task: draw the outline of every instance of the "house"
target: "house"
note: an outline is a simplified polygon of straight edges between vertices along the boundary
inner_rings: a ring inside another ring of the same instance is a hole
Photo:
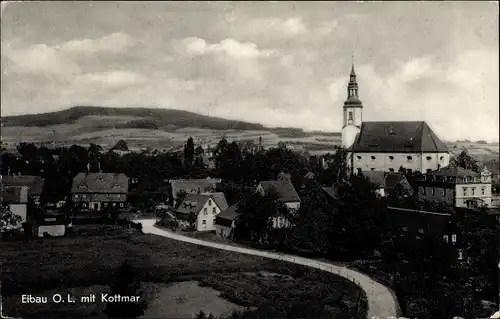
[[[491,174],[492,181],[494,182],[498,182],[499,180],[500,163],[495,159],[488,161],[483,164],[488,170]]]
[[[1,186],[28,186],[30,195],[32,197],[35,204],[40,204],[40,197],[42,193],[44,187],[45,179],[39,176],[25,175],[1,175]]]
[[[450,160],[449,152],[446,146],[437,136],[426,122],[368,122],[362,120],[363,106],[358,94],[358,84],[353,64],[347,89],[347,97],[343,109],[342,146],[348,150],[348,166],[351,174],[361,171],[376,171],[397,172],[401,166],[407,170],[418,171],[423,173],[434,170],[448,165]]]
[[[65,215],[59,214],[52,214],[49,212],[38,221],[36,227],[37,231],[36,232],[38,237],[60,237],[65,235],[68,226],[72,226],[68,222],[68,221]]]
[[[381,171],[364,171],[361,173],[371,181],[371,182],[377,186],[377,193],[383,197],[395,192],[398,185],[402,187],[402,189],[407,191],[410,194],[414,193],[408,181],[403,173],[397,172],[389,172],[389,173]]]
[[[464,169],[453,164],[435,171],[425,174],[422,179],[418,184],[419,192],[418,194],[420,199],[424,200],[444,203],[450,206],[457,207],[476,208],[482,206],[491,206],[492,202],[492,185],[491,176],[489,172],[486,168],[480,173]]]
[[[171,180],[171,191],[172,191],[171,195],[172,201],[174,206],[176,206],[176,199],[177,195],[181,190],[188,194],[202,194],[215,192],[217,184],[218,184],[222,181],[219,179],[206,178],[208,179],[187,179]]]
[[[74,207],[81,210],[98,211],[102,210],[108,207],[113,207],[122,208],[126,207],[129,184],[128,177],[122,173],[79,173],[74,177],[71,192],[71,196]]]
[[[221,236],[223,238],[230,238],[234,235],[234,231],[236,220],[239,216],[237,203],[227,208],[220,213],[216,217],[215,224],[215,228],[216,234]]]
[[[5,186],[0,189],[0,202],[3,207],[1,208],[11,211],[12,213],[21,217],[21,222],[13,227],[17,228],[21,227],[21,224],[27,221],[28,215],[28,203],[30,199],[29,192],[29,188],[26,186],[11,186],[9,187]]]
[[[227,203],[224,196],[220,194],[215,195],[187,194],[175,212],[177,218],[180,222],[180,226],[184,228],[188,228],[192,226],[198,231],[211,231],[215,230],[215,221],[216,217],[222,210],[227,209]]]
[[[256,189],[257,192],[261,193],[262,196],[266,196],[272,192],[276,192],[276,194],[281,202],[285,204],[290,213],[295,214],[297,213],[300,207],[301,200],[294,187],[290,180],[284,179],[286,180],[281,180],[261,181],[258,185]],[[273,216],[273,228],[277,228],[288,227],[291,223],[283,216]]]

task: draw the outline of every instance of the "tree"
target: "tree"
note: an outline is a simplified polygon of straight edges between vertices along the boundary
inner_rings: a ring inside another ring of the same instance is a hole
[[[461,152],[454,160],[457,166],[461,167],[465,169],[470,170],[477,172],[480,172],[480,168],[477,160],[476,160],[471,156],[470,156],[465,148],[461,150]]]
[[[127,143],[123,140],[120,140],[110,149],[112,150],[129,151]]]
[[[184,165],[188,172],[189,173],[191,169],[194,159],[194,155],[195,151],[193,138],[189,137],[184,147]]]
[[[0,209],[0,229],[8,228],[17,226],[22,220],[20,216],[16,214],[13,213],[10,209],[5,206],[1,206]]]
[[[143,298],[145,297],[140,290],[140,283],[135,269],[131,266],[127,260],[125,260],[117,271],[114,282],[110,284],[110,296],[118,295],[122,296],[140,296],[139,301],[135,302],[122,302],[118,303],[114,302],[107,303],[104,312],[108,318],[135,319],[143,315],[145,310],[147,309],[147,302]]]

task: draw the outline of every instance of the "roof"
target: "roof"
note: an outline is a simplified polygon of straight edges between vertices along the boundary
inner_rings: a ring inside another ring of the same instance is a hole
[[[1,203],[10,204],[18,204],[27,203],[28,201],[28,196],[29,190],[27,186],[5,186],[0,189],[0,201]]]
[[[186,191],[187,193],[191,193],[199,188],[202,193],[204,188],[215,188],[217,182],[213,179],[189,179],[187,180],[175,180],[171,181],[172,193],[173,196],[176,196],[179,191],[182,190]]]
[[[483,164],[488,170],[489,171],[493,174],[499,174],[500,168],[500,163],[495,159],[488,161]]]
[[[362,171],[362,174],[366,177],[374,184],[378,187],[381,188],[385,188],[385,172],[383,171]]]
[[[121,173],[78,173],[73,179],[72,189],[71,192],[74,193],[128,193],[128,178],[125,174]]]
[[[327,195],[333,199],[337,199],[338,193],[336,188],[334,187],[322,187],[322,189]]]
[[[388,172],[385,178],[385,187],[387,192],[389,193],[393,190],[395,189],[398,184],[402,185],[405,188],[412,193],[413,191],[412,187],[411,186],[403,173],[399,172]]]
[[[188,214],[193,213],[197,216],[205,204],[210,198],[210,196],[208,195],[188,194],[187,193],[185,197],[177,209],[176,212],[183,214],[190,215]]]
[[[45,180],[41,176],[21,175],[2,175],[1,182],[1,186],[26,186],[30,189],[30,193],[35,196],[40,196],[43,190]]]
[[[217,218],[234,221],[240,214],[238,211],[238,206],[239,205],[235,204],[222,211],[217,216]]]
[[[369,152],[392,153],[404,153],[427,152],[435,153],[440,152],[448,152],[446,145],[439,139],[426,122],[421,121],[419,122],[363,122],[360,130],[359,137],[358,135],[351,149],[355,152]]]
[[[457,177],[476,177],[480,176],[480,174],[470,170],[467,170],[463,168],[456,165],[448,165],[448,166],[440,168],[440,169],[427,173],[426,175],[442,176]]]
[[[277,192],[280,200],[284,202],[299,202],[300,198],[290,180],[280,180],[278,181],[261,181],[260,184],[266,193],[273,189]]]
[[[221,211],[225,210],[228,208],[228,204],[225,197],[224,193],[220,192],[216,192],[218,193],[211,193],[210,196]]]

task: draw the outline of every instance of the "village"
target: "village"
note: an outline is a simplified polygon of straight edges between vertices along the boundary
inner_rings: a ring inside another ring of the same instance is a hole
[[[498,303],[498,266],[500,213],[498,207],[500,185],[498,162],[480,163],[464,151],[454,158],[426,122],[377,122],[361,121],[363,106],[359,98],[355,69],[352,64],[347,90],[348,95],[343,107],[342,145],[335,146],[335,152],[320,156],[309,156],[281,144],[265,150],[258,139],[253,143],[241,143],[223,138],[215,145],[204,148],[189,138],[181,152],[129,152],[126,141],[121,140],[113,148],[106,150],[95,144],[85,147],[74,145],[69,148],[51,148],[24,143],[18,146],[15,154],[2,152],[2,245],[21,240],[54,240],[70,237],[78,240],[78,228],[87,225],[112,225],[144,232],[152,228],[204,241],[299,255],[307,257],[351,261],[357,269],[393,289],[402,314],[422,318],[448,318],[459,313],[477,316],[491,314]],[[429,288],[416,292],[415,285]]]

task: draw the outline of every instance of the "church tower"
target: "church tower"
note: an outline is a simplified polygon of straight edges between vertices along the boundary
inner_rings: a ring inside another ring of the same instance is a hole
[[[344,103],[343,110],[343,124],[341,132],[342,138],[342,147],[347,148],[351,147],[355,140],[356,136],[360,131],[362,120],[362,113],[363,107],[362,103],[359,99],[358,92],[358,86],[355,72],[353,63],[351,71],[350,76],[349,82],[347,86],[347,99]]]

